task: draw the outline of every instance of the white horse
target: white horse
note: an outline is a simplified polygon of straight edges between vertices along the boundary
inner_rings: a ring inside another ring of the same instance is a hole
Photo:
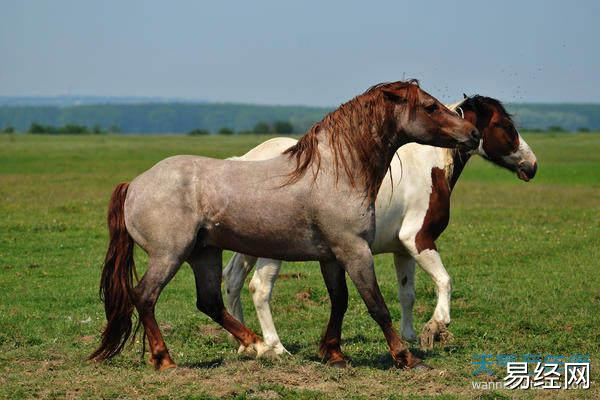
[[[381,186],[376,201],[376,233],[372,248],[373,254],[393,253],[398,282],[398,293],[402,309],[401,332],[404,339],[414,341],[417,337],[413,328],[414,283],[415,261],[429,274],[435,283],[437,291],[437,303],[432,317],[424,326],[421,336],[421,347],[430,349],[435,341],[445,342],[452,337],[447,328],[451,321],[450,313],[451,279],[444,266],[434,242],[448,225],[451,191],[471,154],[478,154],[486,159],[515,172],[520,179],[527,181],[535,176],[537,161],[533,152],[517,131],[510,116],[498,100],[481,96],[467,97],[463,101],[447,107],[458,112],[477,127],[483,135],[478,150],[471,151],[439,148],[420,144],[407,144],[399,149]],[[240,294],[245,279],[256,263],[256,269],[249,286],[265,341],[278,355],[287,352],[280,340],[274,325],[269,304],[273,287],[281,265],[281,261],[267,258],[258,258],[236,253],[231,259],[223,273],[226,285],[228,307],[234,316],[243,322],[243,315]],[[241,157],[232,158],[239,160],[262,160],[278,156],[297,141],[293,138],[273,138],[259,145]]]

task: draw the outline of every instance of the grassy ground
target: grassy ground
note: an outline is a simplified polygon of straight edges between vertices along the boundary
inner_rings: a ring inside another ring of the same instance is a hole
[[[185,153],[222,157],[243,153],[265,137],[45,137],[0,135],[0,397],[27,398],[101,397],[106,398],[231,396],[240,398],[387,397],[432,396],[497,398],[551,396],[598,398],[600,343],[600,134],[575,135],[527,135],[527,139],[539,158],[539,175],[528,184],[478,158],[471,161],[454,191],[451,224],[438,243],[454,283],[452,331],[456,338],[447,346],[422,354],[434,370],[419,373],[394,370],[381,332],[370,318],[356,291],[352,289],[343,335],[345,352],[352,358],[352,367],[342,371],[329,369],[316,357],[316,345],[328,317],[328,298],[316,263],[285,264],[275,290],[272,308],[282,341],[295,356],[281,360],[252,360],[238,357],[235,347],[218,327],[196,309],[193,279],[190,269],[184,267],[164,291],[158,304],[157,317],[179,369],[157,374],[141,359],[139,342],[109,363],[87,363],[86,356],[96,347],[104,320],[103,309],[97,297],[97,286],[107,238],[105,218],[107,200],[115,184],[130,179],[166,156]],[[471,381],[500,380],[506,373],[495,367],[497,377],[473,376],[473,354],[562,354],[585,353],[591,355],[592,388],[587,391],[489,391],[472,388]],[[392,257],[386,254],[376,258],[378,278],[396,324],[400,319]],[[421,270],[417,275],[416,329],[431,316],[435,298],[432,282]],[[245,311],[250,328],[259,330],[250,299],[245,291]],[[144,266],[145,253],[137,251],[138,265]]]

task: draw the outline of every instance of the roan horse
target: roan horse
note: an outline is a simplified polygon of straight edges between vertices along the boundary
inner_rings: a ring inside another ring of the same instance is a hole
[[[398,281],[399,298],[402,308],[401,332],[404,339],[411,341],[416,340],[412,315],[415,296],[414,287],[415,260],[431,276],[436,285],[438,300],[432,317],[423,328],[420,339],[422,348],[432,348],[435,341],[444,341],[452,337],[446,327],[450,322],[450,306],[451,280],[445,269],[434,242],[447,226],[449,219],[451,191],[470,157],[475,153],[496,164],[515,172],[520,179],[527,181],[535,176],[537,165],[536,157],[516,129],[510,116],[498,100],[481,96],[467,97],[463,100],[450,107],[476,126],[482,134],[480,145],[474,152],[460,149],[445,149],[415,144],[409,144],[400,148],[390,166],[390,174],[384,178],[376,202],[376,233],[372,248],[373,254],[393,252]],[[282,262],[276,260],[253,257],[237,253],[233,256],[224,272],[229,309],[236,318],[243,321],[240,293],[246,277],[256,264],[256,270],[250,283],[250,289],[265,341],[278,354],[286,352],[275,329],[269,303],[273,287]],[[231,159],[246,160],[256,160],[274,157],[297,142],[292,138],[275,138],[262,143],[243,156]]]
[[[375,196],[397,149],[410,141],[450,147],[475,148],[479,142],[479,133],[472,124],[453,113],[411,81],[376,85],[329,114],[283,154],[269,160],[248,162],[215,159],[193,156],[174,156],[160,162],[128,183],[118,184],[110,200],[108,218],[110,241],[102,273],[100,288],[107,318],[100,347],[89,357],[98,360],[112,357],[121,351],[132,332],[132,313],[136,308],[148,339],[151,354],[150,363],[160,370],[174,367],[155,318],[155,305],[161,291],[186,260],[195,274],[198,309],[220,324],[236,338],[247,352],[260,356],[271,350],[258,336],[227,312],[221,296],[222,250],[228,249],[256,256],[298,261],[318,259],[331,299],[331,315],[327,331],[321,343],[321,351],[331,365],[346,364],[340,348],[341,324],[346,307],[347,289],[343,271],[348,273],[363,298],[370,314],[383,330],[392,356],[398,366],[408,368],[417,366],[421,361],[412,355],[393,327],[389,313],[376,281],[370,247],[375,235]],[[148,270],[134,288],[133,252],[135,242],[149,254]]]

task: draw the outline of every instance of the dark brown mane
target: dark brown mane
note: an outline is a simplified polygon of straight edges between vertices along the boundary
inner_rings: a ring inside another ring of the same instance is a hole
[[[503,116],[507,118],[514,123],[511,113],[508,113],[503,104],[498,100],[494,98],[479,95],[475,95],[467,98],[463,104],[466,105],[471,105],[476,111],[480,105],[489,105],[496,108],[501,112]]]
[[[307,133],[296,144],[283,153],[296,160],[296,167],[290,174],[287,184],[295,182],[314,164],[313,174],[315,178],[320,169],[321,155],[318,148],[319,140],[326,136],[333,154],[336,179],[341,167],[354,187],[357,183],[356,178],[360,179],[365,186],[369,197],[375,198],[381,182],[387,170],[381,166],[390,162],[384,157],[394,144],[393,134],[397,128],[392,114],[394,109],[394,104],[383,92],[393,92],[403,104],[410,118],[414,118],[418,97],[419,86],[416,80],[377,84],[371,87],[362,94],[345,103],[327,115],[319,122],[313,125]]]

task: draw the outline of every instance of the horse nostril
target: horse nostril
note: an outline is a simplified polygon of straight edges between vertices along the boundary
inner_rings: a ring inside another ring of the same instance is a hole
[[[537,171],[537,162],[534,162],[532,165],[531,169],[530,178],[533,178],[535,175]]]
[[[473,130],[470,135],[473,140],[475,140],[479,141],[481,137],[481,136],[478,130]]]

